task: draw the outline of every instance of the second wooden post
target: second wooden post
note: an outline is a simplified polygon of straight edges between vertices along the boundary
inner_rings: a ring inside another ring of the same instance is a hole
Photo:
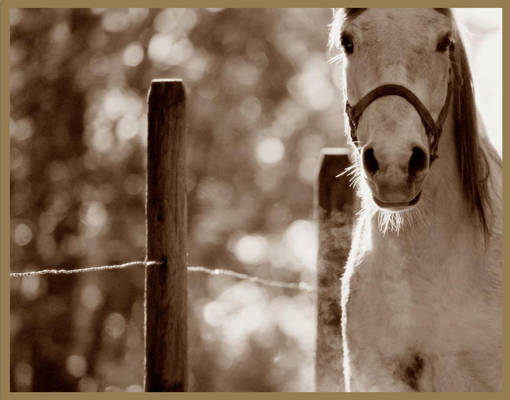
[[[350,150],[346,148],[326,148],[321,151],[320,167],[316,190],[316,203],[315,207],[318,212],[319,232],[319,245],[317,269],[317,284],[318,288],[317,303],[318,307],[317,318],[316,365],[316,392],[334,392],[345,391],[342,362],[341,309],[340,305],[341,293],[341,279],[350,249],[353,217],[357,202],[347,174],[339,175],[350,165],[349,156]]]

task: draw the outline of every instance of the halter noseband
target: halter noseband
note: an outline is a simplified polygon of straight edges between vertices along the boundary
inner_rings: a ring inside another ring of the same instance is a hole
[[[369,104],[380,97],[391,95],[397,95],[402,97],[408,101],[416,110],[420,116],[423,124],[430,139],[430,164],[438,157],[437,153],[439,137],[442,131],[442,127],[447,115],[453,85],[450,79],[448,86],[446,99],[436,122],[431,114],[415,94],[404,86],[393,84],[388,84],[382,85],[372,90],[359,101],[355,106],[352,106],[346,101],[346,112],[349,119],[351,138],[354,144],[357,142],[356,130],[362,114]]]

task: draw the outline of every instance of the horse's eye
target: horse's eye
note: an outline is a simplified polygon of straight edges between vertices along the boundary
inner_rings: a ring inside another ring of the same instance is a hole
[[[445,51],[450,49],[453,48],[453,43],[449,35],[448,35],[444,37],[438,42],[436,50],[439,52],[445,52]]]
[[[344,33],[342,33],[341,36],[341,44],[346,54],[352,54],[354,50],[354,45],[352,40],[352,36],[348,34]]]

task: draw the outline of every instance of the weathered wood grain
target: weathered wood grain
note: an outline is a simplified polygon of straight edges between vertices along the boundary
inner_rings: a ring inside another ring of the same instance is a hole
[[[145,373],[144,381],[145,391],[187,391],[187,289],[186,232],[185,147],[186,122],[185,91],[181,80],[153,80],[148,97],[148,141],[146,213],[147,231],[146,256],[149,261],[165,261],[164,266],[150,266],[146,268],[145,291]]]
[[[322,150],[321,154],[319,174],[316,189],[316,210],[319,226],[319,242],[317,272],[317,330],[316,353],[316,392],[336,392],[345,390],[343,377],[340,294],[341,292],[340,281],[348,255],[350,249],[353,217],[353,212],[356,207],[355,193],[349,183],[349,178],[347,174],[337,177],[344,169],[350,165],[349,156],[350,149],[341,148],[328,148]]]

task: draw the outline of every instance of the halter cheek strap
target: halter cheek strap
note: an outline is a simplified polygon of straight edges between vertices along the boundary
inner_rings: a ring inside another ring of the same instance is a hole
[[[430,164],[438,157],[437,153],[439,137],[442,131],[442,126],[448,113],[448,107],[452,91],[452,81],[448,83],[447,96],[445,102],[436,121],[435,122],[431,114],[415,94],[404,86],[393,84],[388,84],[380,86],[371,91],[360,100],[355,106],[352,106],[346,101],[346,112],[349,119],[351,138],[354,144],[357,142],[357,138],[356,131],[362,114],[367,107],[375,100],[380,97],[392,95],[396,95],[404,98],[414,107],[420,116],[423,124],[430,139]]]

